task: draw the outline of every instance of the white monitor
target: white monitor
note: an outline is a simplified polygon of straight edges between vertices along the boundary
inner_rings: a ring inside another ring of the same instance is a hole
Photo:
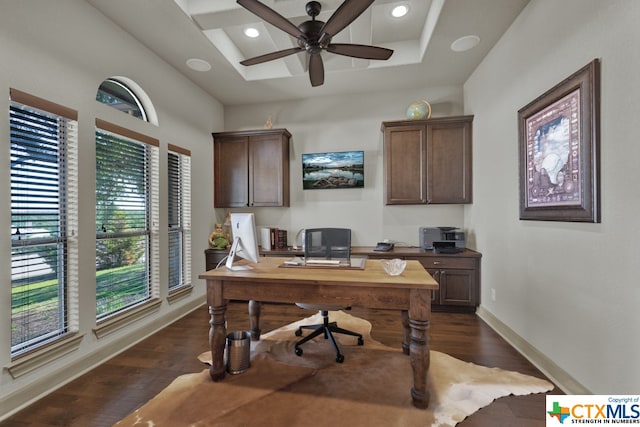
[[[231,213],[231,230],[233,238],[233,242],[226,262],[226,268],[230,270],[246,270],[252,268],[247,265],[234,265],[235,257],[238,256],[243,258],[250,262],[255,263],[259,263],[259,253],[256,233],[254,213]]]

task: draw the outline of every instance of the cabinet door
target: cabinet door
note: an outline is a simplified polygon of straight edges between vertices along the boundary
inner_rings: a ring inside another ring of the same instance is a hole
[[[249,206],[289,206],[289,169],[288,162],[289,158],[288,139],[280,135],[260,135],[250,137],[249,144]]]
[[[445,305],[454,305],[475,306],[475,285],[474,276],[475,272],[471,270],[441,270],[439,273],[439,282],[440,286],[439,293],[440,304]]]
[[[471,121],[456,121],[458,122],[429,123],[426,128],[427,134],[427,203],[470,203],[472,196],[472,164]]]
[[[248,190],[248,137],[236,137],[231,136],[227,137],[214,139],[214,207],[247,207],[249,203]]]
[[[385,128],[384,145],[384,156],[386,180],[385,199],[387,205],[396,204],[422,204],[427,202],[425,166],[426,155],[425,140],[425,126],[401,126]]]

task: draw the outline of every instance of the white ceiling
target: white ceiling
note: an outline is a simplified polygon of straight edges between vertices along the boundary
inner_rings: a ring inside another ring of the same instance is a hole
[[[461,85],[507,29],[529,0],[378,0],[348,27],[332,38],[332,42],[367,44],[393,49],[394,53],[388,61],[354,59],[326,52],[322,53],[325,66],[325,82],[323,86],[311,87],[306,67],[307,56],[305,52],[257,65],[247,67],[239,64],[241,60],[287,48],[297,46],[294,38],[260,19],[231,0],[86,0],[106,16],[206,91],[226,105],[264,102],[373,91]],[[297,25],[310,18],[305,11],[306,0],[261,0],[267,5]],[[450,49],[451,42],[468,35],[476,35],[481,39],[477,47],[465,52],[456,52]],[[343,0],[321,0],[322,12],[316,19],[326,22]],[[185,65],[188,58],[204,59],[213,66],[208,72],[197,72]],[[389,11],[398,4],[408,5],[410,13],[402,18],[392,18]],[[262,34],[256,39],[249,39],[242,32],[248,26],[255,26]]]

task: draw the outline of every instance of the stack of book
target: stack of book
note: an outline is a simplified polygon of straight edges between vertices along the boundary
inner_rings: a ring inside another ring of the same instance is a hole
[[[261,229],[261,245],[263,250],[267,250],[286,249],[288,246],[287,238],[288,240],[287,230],[281,229],[274,227],[266,227]]]

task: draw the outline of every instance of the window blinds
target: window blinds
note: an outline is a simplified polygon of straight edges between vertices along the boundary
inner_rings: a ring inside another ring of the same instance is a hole
[[[101,319],[146,300],[152,296],[151,279],[151,259],[156,250],[151,244],[152,227],[152,220],[153,192],[152,173],[157,155],[157,141],[145,136],[132,139],[140,134],[97,120],[96,141],[96,274],[97,319]]]
[[[11,240],[12,244],[11,275],[12,330],[11,351],[13,356],[45,343],[69,331],[68,299],[67,290],[68,275],[69,229],[74,230],[77,219],[75,198],[77,185],[77,124],[75,111],[11,88],[10,122],[11,144]]]
[[[168,260],[168,287],[170,291],[180,287],[189,285],[190,271],[190,234],[189,230],[190,218],[190,151],[170,144],[168,155],[168,248],[169,255]]]

